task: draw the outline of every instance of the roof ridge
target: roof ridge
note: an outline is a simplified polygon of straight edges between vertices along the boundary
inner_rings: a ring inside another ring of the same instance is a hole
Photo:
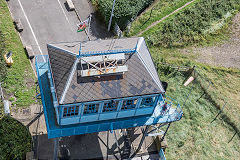
[[[156,79],[153,75],[153,74],[149,68],[148,67],[146,63],[138,52],[138,51],[137,49],[137,54],[136,54],[142,62],[144,65],[144,66],[147,70],[151,76],[154,81],[160,89],[164,89],[160,86],[162,85],[158,83]],[[144,39],[142,40],[140,45],[142,45],[142,42],[145,41]],[[140,49],[140,46],[139,47]]]
[[[73,78],[73,76],[76,70],[78,62],[79,62],[79,58],[77,58],[74,63],[72,67],[71,71],[66,83],[59,102],[61,105],[65,99],[65,97],[71,82]]]

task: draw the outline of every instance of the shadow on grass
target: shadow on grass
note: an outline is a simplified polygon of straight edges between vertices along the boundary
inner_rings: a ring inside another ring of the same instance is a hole
[[[203,86],[201,82],[199,82],[201,88],[204,92],[204,94],[207,100],[212,104],[213,104],[216,109],[220,111],[219,112],[215,118],[214,118],[212,122],[216,120],[219,115],[220,117],[220,118],[234,129],[235,133],[229,142],[231,142],[231,141],[234,137],[237,134],[239,137],[240,139],[240,131],[236,124],[225,114],[223,112],[220,105],[219,105],[207,91],[207,89]]]

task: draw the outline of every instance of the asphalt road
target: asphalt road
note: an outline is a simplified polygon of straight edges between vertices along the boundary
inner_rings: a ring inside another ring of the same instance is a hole
[[[34,51],[35,55],[40,54],[46,55],[47,51],[46,44],[49,43],[67,42],[76,41],[83,41],[88,40],[87,35],[83,32],[77,32],[77,25],[79,21],[74,11],[68,11],[65,5],[65,0],[11,0],[8,2],[11,13],[14,19],[20,19],[23,25],[24,29],[20,34],[23,42],[24,46],[31,45]]]

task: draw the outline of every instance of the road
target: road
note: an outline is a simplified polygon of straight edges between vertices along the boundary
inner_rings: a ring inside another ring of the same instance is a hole
[[[12,0],[7,3],[14,19],[20,19],[23,25],[24,29],[20,34],[22,41],[24,46],[31,45],[34,51],[35,55],[40,54],[46,55],[47,51],[46,44],[49,43],[53,43],[75,41],[83,41],[88,40],[87,36],[85,32],[77,32],[77,25],[79,21],[74,11],[69,12],[66,8],[64,0],[50,0],[52,1],[46,0]]]

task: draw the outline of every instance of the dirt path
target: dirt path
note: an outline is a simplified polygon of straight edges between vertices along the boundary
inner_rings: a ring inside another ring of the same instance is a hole
[[[199,55],[197,59],[198,62],[206,63],[217,66],[236,68],[240,69],[240,11],[233,19],[232,24],[230,27],[231,35],[230,39],[222,44],[215,46],[208,47],[192,48],[192,53],[196,54],[200,54]]]
[[[159,23],[161,22],[170,16],[181,10],[195,1],[196,0],[193,0],[187,3],[181,7],[177,9],[171,13],[167,15],[161,19],[153,23],[144,30],[140,32],[137,36],[141,36],[144,32],[155,26]]]

